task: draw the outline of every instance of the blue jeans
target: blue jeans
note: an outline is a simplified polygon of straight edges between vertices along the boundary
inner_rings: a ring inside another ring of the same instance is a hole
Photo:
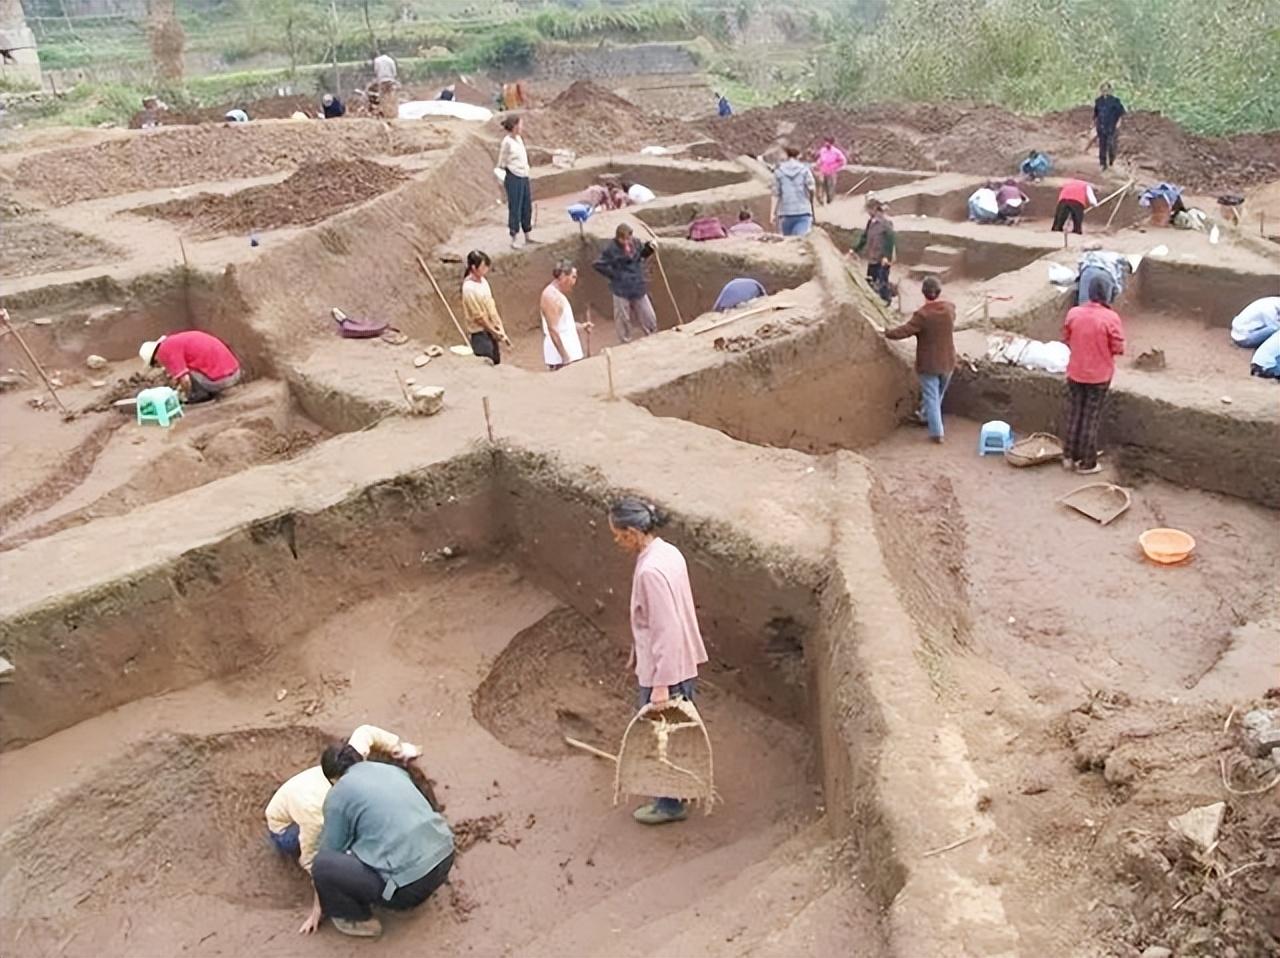
[[[779,216],[781,231],[783,236],[805,236],[812,230],[813,218],[812,214],[806,213],[805,214],[785,215]]]
[[[1107,291],[1105,304],[1109,306],[1114,302],[1118,294],[1114,277],[1104,268],[1093,266],[1087,266],[1081,272],[1078,284],[1077,305],[1086,305],[1089,301],[1090,288],[1094,278],[1100,278],[1104,283]]]
[[[942,412],[942,403],[951,379],[951,373],[943,374],[918,373],[921,390],[921,415],[928,427],[928,432],[931,437],[939,438],[944,435]]]
[[[669,694],[671,698],[682,697],[693,703],[695,697],[697,680],[695,676],[669,687]],[[684,807],[681,799],[664,797],[654,798],[654,803],[659,810],[667,814],[676,814]],[[638,700],[638,709],[649,703],[652,688],[640,686]]]
[[[296,859],[300,857],[300,830],[298,824],[292,823],[282,833],[267,832],[274,848],[284,856]]]

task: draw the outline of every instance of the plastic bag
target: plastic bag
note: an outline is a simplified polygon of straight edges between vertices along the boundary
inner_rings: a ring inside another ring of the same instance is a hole
[[[1048,272],[1049,282],[1054,285],[1065,286],[1075,283],[1077,279],[1077,274],[1075,270],[1061,264],[1052,262],[1048,264]]]

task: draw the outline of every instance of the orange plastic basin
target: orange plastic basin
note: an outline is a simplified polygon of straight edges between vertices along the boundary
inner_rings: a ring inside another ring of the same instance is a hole
[[[1139,541],[1145,555],[1153,561],[1163,564],[1173,564],[1186,560],[1193,552],[1197,543],[1192,536],[1182,531],[1168,528],[1148,529],[1139,536]]]

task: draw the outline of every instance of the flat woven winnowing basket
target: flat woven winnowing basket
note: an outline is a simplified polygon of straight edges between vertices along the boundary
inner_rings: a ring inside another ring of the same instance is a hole
[[[717,797],[714,788],[712,747],[702,719],[692,702],[681,698],[670,700],[657,707],[649,706],[637,713],[626,728],[617,759],[614,799],[616,805],[622,796],[667,797],[702,803],[708,815]]]

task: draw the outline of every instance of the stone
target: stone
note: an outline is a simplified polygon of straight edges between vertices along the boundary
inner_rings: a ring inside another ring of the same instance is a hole
[[[25,385],[25,382],[22,377],[13,375],[0,375],[0,392],[7,391]]]
[[[420,386],[412,389],[410,393],[412,405],[412,412],[416,415],[428,416],[436,414],[443,408],[444,388],[436,386]]]
[[[1112,752],[1106,759],[1103,770],[1104,779],[1111,785],[1125,785],[1130,784],[1138,777],[1139,769],[1134,761],[1118,750]]]
[[[94,380],[91,380],[90,385],[94,388],[100,389],[101,388],[105,388],[108,384],[108,380],[103,380],[98,379]]]
[[[95,354],[90,354],[85,361],[87,367],[92,370],[99,370],[104,368],[108,365],[108,361],[102,356]]]
[[[0,657],[0,681],[9,680],[15,671],[14,665],[4,657]]]
[[[421,368],[427,365],[431,360],[431,356],[424,353],[414,358],[413,365],[417,368]]]
[[[1145,949],[1141,954],[1141,958],[1172,958],[1172,950],[1163,946],[1153,945]]]
[[[1220,801],[1209,805],[1193,808],[1179,816],[1169,819],[1168,824],[1171,829],[1189,840],[1203,850],[1207,850],[1215,843],[1225,812],[1225,803]]]
[[[1240,721],[1238,734],[1241,748],[1253,758],[1262,758],[1268,756],[1280,745],[1280,711],[1273,709],[1254,709],[1245,713]]]
[[[53,320],[49,317],[40,317],[32,320],[32,325],[39,326],[48,326],[52,324]]]

